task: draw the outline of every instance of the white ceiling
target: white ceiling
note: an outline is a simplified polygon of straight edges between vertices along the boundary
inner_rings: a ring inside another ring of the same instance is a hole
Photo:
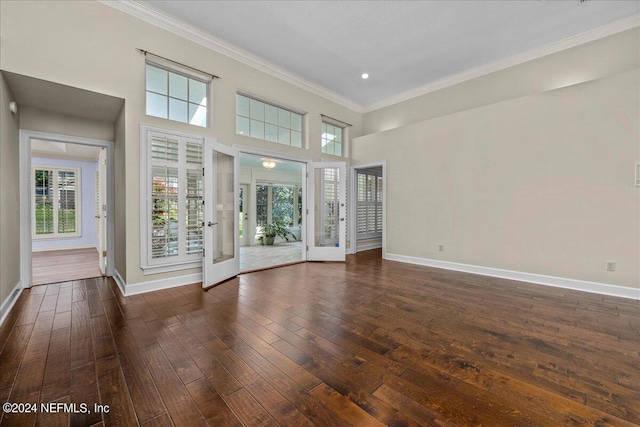
[[[151,0],[146,3],[264,59],[366,107],[411,90],[481,66],[496,62],[639,13],[640,1],[626,1],[569,0],[561,1],[266,1],[225,1]],[[371,76],[368,80],[361,80],[360,75],[365,72]]]
[[[71,143],[42,140],[35,139],[31,139],[31,153],[33,157],[37,157],[61,159],[87,161],[94,162],[98,160],[99,153],[101,149],[100,147]]]

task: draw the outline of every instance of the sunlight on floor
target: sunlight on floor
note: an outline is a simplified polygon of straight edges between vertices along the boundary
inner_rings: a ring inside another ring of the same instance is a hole
[[[262,245],[240,247],[240,271],[245,271],[274,266],[303,260],[302,242],[297,241],[295,242],[285,242],[270,246],[260,246]]]

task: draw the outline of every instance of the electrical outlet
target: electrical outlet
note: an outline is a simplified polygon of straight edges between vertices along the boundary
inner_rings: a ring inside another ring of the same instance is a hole
[[[611,271],[611,272],[615,271],[616,267],[616,263],[612,261],[606,261],[606,271]]]
[[[444,251],[444,245],[439,245],[438,248],[440,252]]]

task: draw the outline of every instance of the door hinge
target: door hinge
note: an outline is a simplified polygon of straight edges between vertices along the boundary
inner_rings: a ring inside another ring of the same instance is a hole
[[[203,259],[205,256],[205,250],[203,247],[202,252]]]
[[[308,171],[306,174],[306,178],[309,178],[309,174]]]
[[[308,215],[309,214],[309,210],[307,208],[306,210],[306,214]]]
[[[202,175],[205,176],[205,168],[202,168]]]
[[[105,257],[106,259],[107,255],[107,251],[103,251],[102,253],[102,257]]]
[[[308,244],[306,247],[306,250],[308,253],[309,249]]]

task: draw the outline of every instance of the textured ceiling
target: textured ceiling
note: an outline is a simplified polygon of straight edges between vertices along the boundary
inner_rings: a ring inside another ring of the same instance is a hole
[[[549,44],[640,12],[640,2],[635,1],[460,1],[179,1],[162,0],[144,2],[191,24],[364,106],[370,105],[418,87]],[[371,74],[367,81],[359,77],[364,72]]]

